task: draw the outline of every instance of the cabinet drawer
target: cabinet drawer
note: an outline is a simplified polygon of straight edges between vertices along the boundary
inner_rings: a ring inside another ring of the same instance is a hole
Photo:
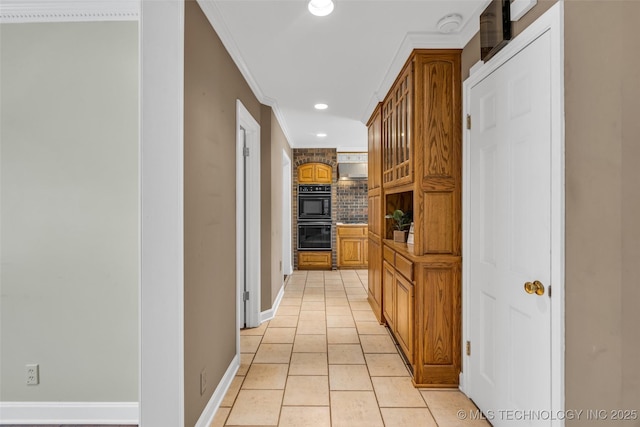
[[[395,264],[396,270],[402,274],[406,278],[410,281],[413,281],[413,263],[400,255],[396,254]]]
[[[383,258],[392,265],[395,265],[395,252],[391,249],[386,246],[384,246],[383,251]]]
[[[299,251],[298,254],[298,269],[302,270],[317,269],[322,269],[331,270],[332,264],[332,255],[331,251],[316,252],[306,251]]]
[[[338,235],[341,236],[357,236],[362,237],[366,236],[367,231],[367,227],[343,227],[339,226],[337,227]]]

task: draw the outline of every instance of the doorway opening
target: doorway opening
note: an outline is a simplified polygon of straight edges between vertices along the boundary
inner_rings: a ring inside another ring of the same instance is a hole
[[[237,304],[237,351],[239,355],[239,329],[244,328],[258,327],[260,323],[260,187],[260,126],[240,101],[237,99],[236,152],[236,272]]]

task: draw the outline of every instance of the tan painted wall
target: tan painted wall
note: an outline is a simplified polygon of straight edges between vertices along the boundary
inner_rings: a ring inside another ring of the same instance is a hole
[[[261,109],[261,255],[261,310],[265,311],[271,308],[283,284],[282,256],[282,152],[285,148],[291,157],[291,149],[271,107],[263,105]]]
[[[236,161],[236,99],[240,99],[261,127],[260,143],[261,191],[261,311],[270,309],[282,285],[282,272],[280,265],[282,250],[282,166],[282,149],[291,150],[272,109],[259,103],[197,3],[186,0],[185,13],[185,303],[185,426],[194,425],[234,356],[236,345],[235,203]],[[209,386],[204,395],[200,396],[200,372],[206,368]]]
[[[640,3],[623,1],[592,2],[566,1],[565,7],[566,222],[566,408],[640,409],[640,279],[640,175],[638,165],[640,161],[640,129],[638,125],[640,114],[640,39],[637,34],[637,20],[640,15]],[[640,419],[633,422],[614,423],[610,421],[594,422],[589,425],[611,425],[640,426]],[[567,426],[579,426],[580,422],[570,422]]]
[[[271,269],[270,288],[271,299],[267,308],[270,308],[277,296],[283,284],[283,272],[282,263],[283,241],[282,219],[284,215],[291,215],[291,212],[283,212],[283,195],[282,191],[283,185],[283,150],[287,152],[289,159],[293,159],[292,150],[285,135],[282,130],[273,111],[270,111],[271,119],[271,145],[270,149],[271,155],[271,214],[272,222],[270,254]],[[263,283],[263,293],[265,288]]]
[[[272,298],[271,282],[272,278],[271,247],[272,234],[271,230],[272,210],[272,172],[271,151],[270,147],[272,123],[271,122],[271,108],[262,104],[261,109],[261,162],[260,166],[261,170],[261,272],[261,311],[271,308]]]
[[[640,188],[640,119],[640,39],[637,35],[637,19],[640,14],[640,2],[622,1],[573,1],[565,1],[565,109],[566,131],[566,355],[565,399],[567,409],[640,409],[640,309]],[[463,78],[468,77],[468,70],[479,58],[479,37],[475,36],[463,50]],[[519,33],[552,5],[555,1],[541,2],[516,26]],[[599,422],[591,420],[588,425],[603,425],[640,426],[640,420],[616,423],[609,420]],[[567,427],[584,425],[584,420],[567,421]]]
[[[236,99],[240,99],[255,119],[260,123],[261,107],[205,16],[195,1],[185,1],[185,74],[184,137],[184,199],[185,324],[185,426],[194,425],[235,354],[236,342],[236,242],[235,222],[236,142]],[[207,369],[209,387],[204,395],[200,396],[200,371]]]
[[[138,24],[134,22],[98,22],[94,23],[40,23],[0,25],[0,81],[1,207],[0,390],[0,401],[49,402],[138,402],[138,280],[139,276],[138,105]],[[40,364],[40,384],[28,386],[24,383],[26,363]]]

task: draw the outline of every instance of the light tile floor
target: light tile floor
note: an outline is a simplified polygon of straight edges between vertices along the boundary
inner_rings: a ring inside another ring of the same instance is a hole
[[[340,270],[336,271],[296,271],[288,278],[284,295],[275,318],[259,327],[241,331],[241,366],[210,427],[227,426],[358,427],[391,426],[432,427],[489,427],[486,421],[459,418],[459,410],[469,417],[478,410],[465,395],[455,390],[415,389],[411,382],[410,374],[386,328],[378,323],[367,301],[367,270]]]

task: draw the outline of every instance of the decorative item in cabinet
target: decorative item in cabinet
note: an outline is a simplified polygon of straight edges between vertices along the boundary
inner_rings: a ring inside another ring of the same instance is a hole
[[[307,163],[299,166],[298,169],[298,184],[332,184],[332,166],[322,163]]]
[[[388,219],[392,219],[393,224],[394,228],[394,241],[404,243],[406,239],[407,230],[412,222],[413,216],[412,211],[403,212],[402,210],[396,209],[393,214],[389,214],[384,217]]]

